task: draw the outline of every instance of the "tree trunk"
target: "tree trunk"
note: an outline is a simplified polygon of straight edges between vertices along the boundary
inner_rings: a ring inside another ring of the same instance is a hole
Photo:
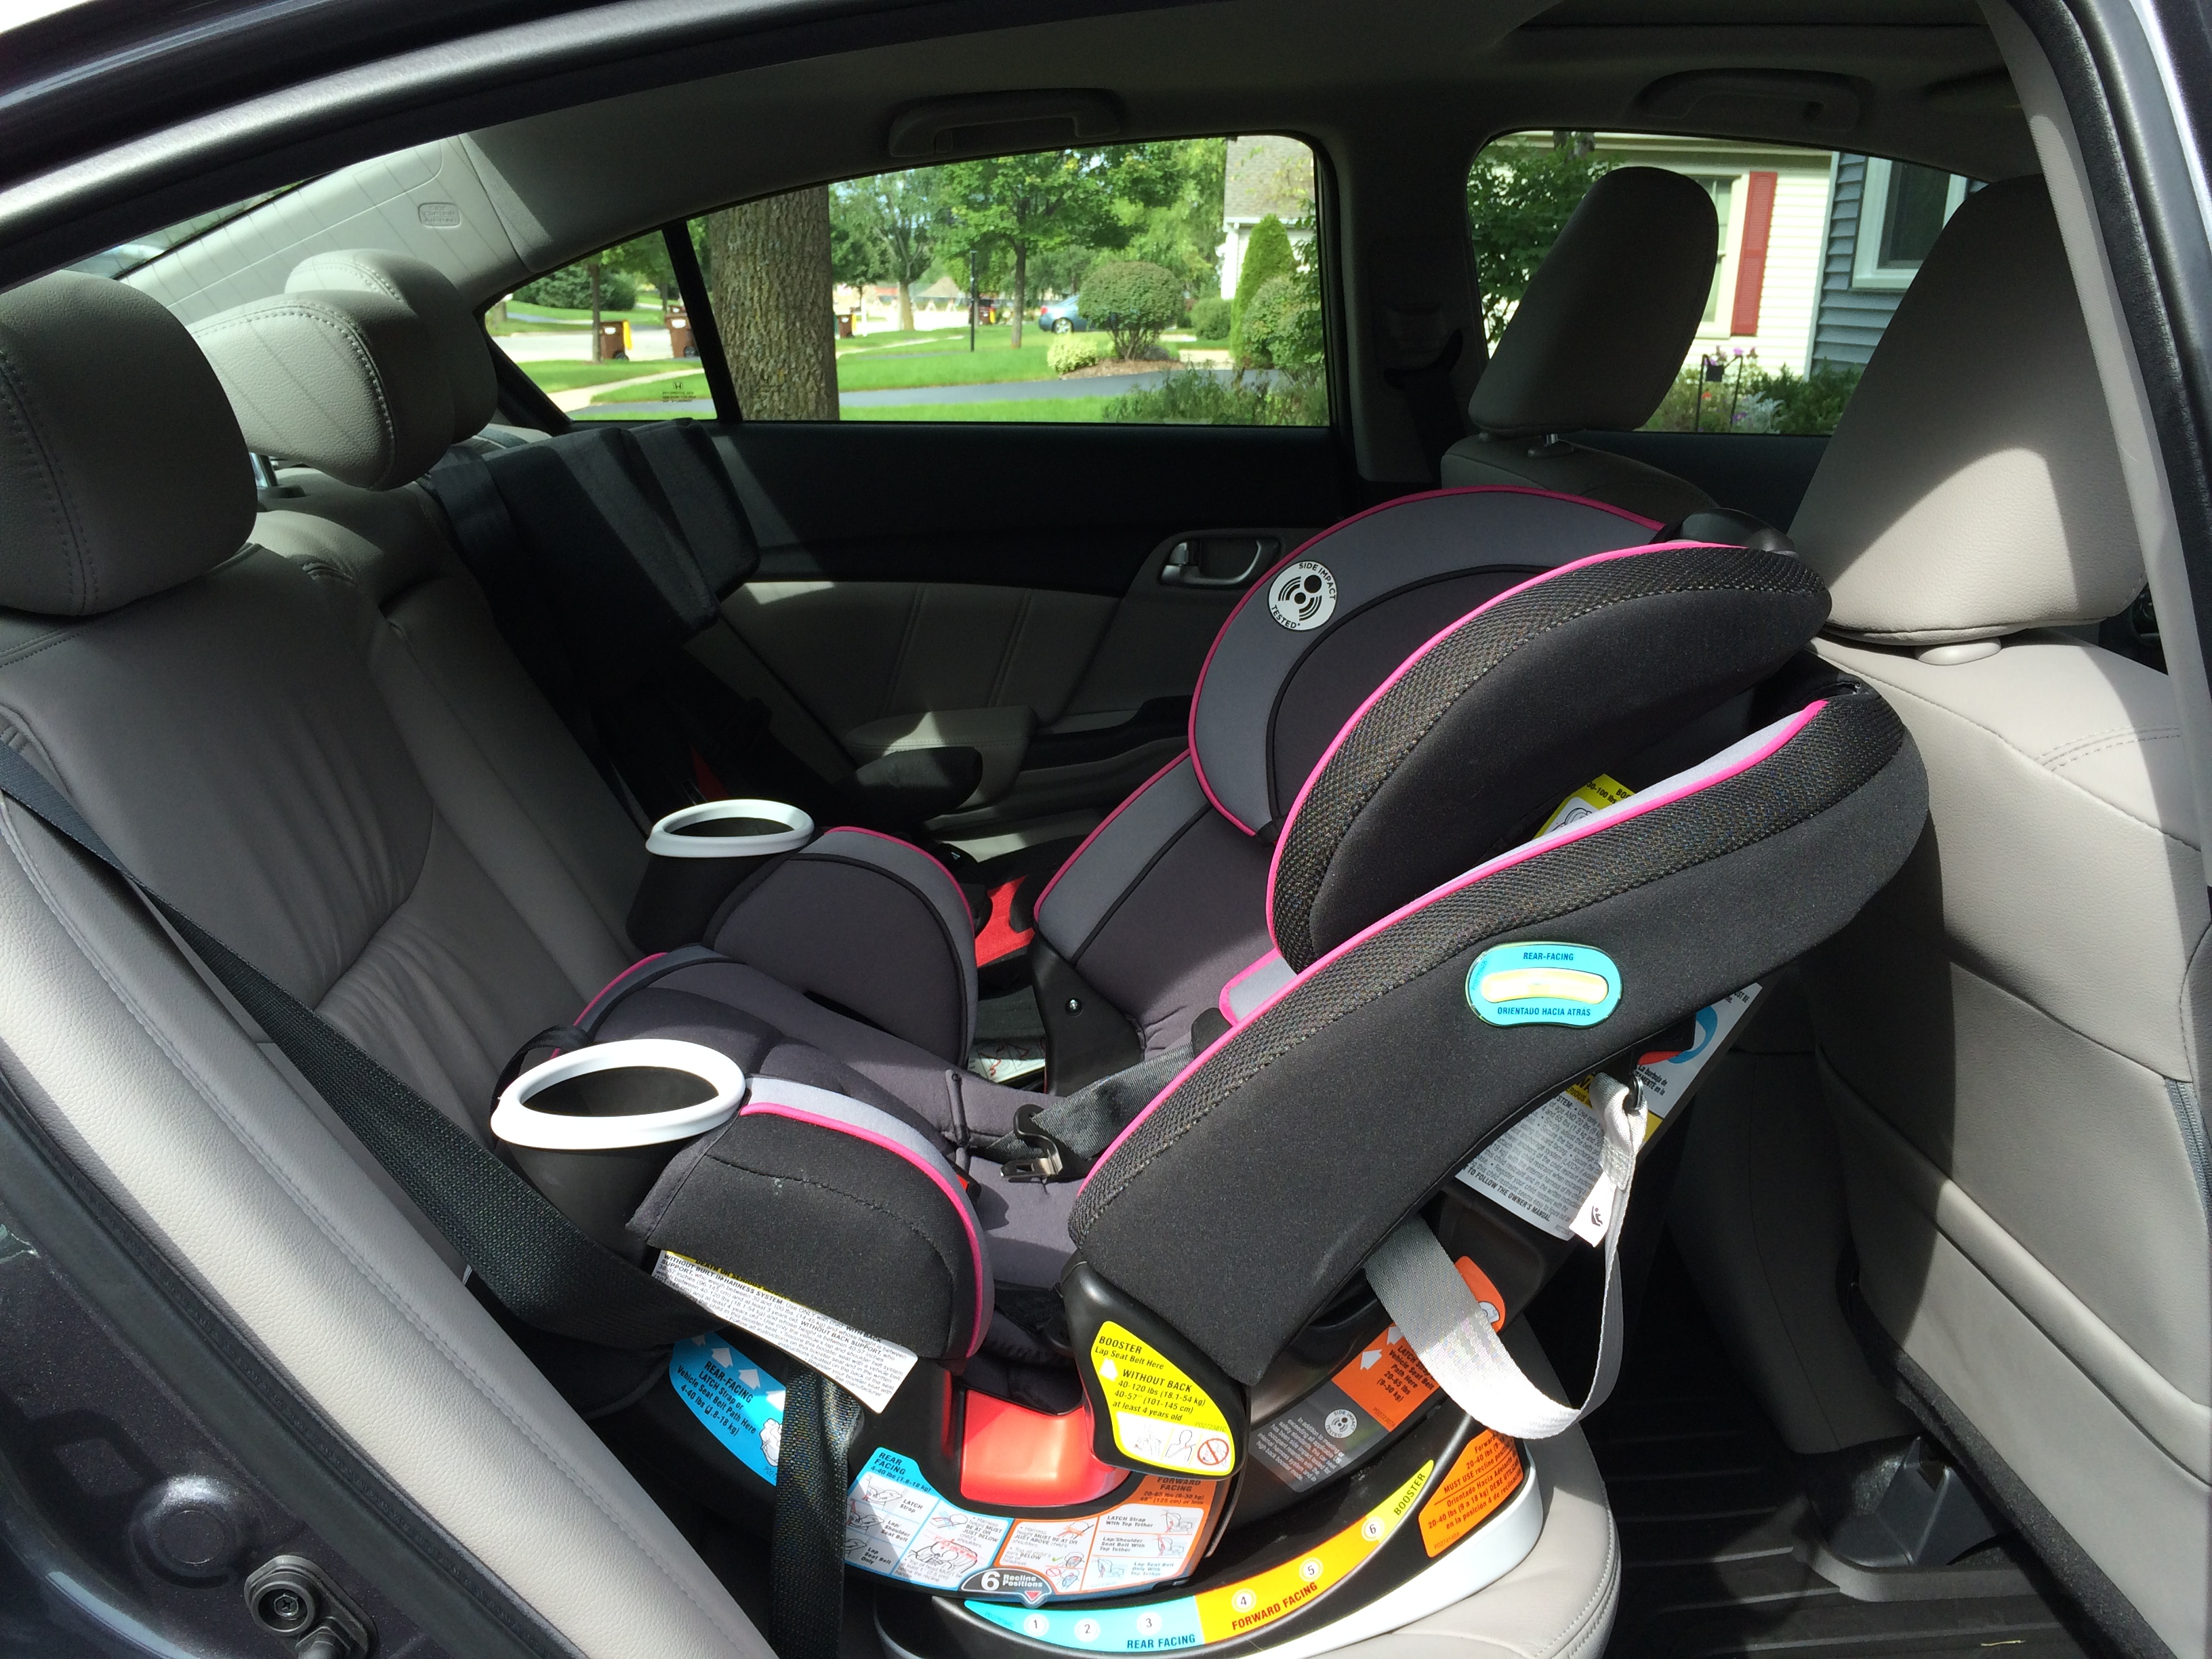
[[[1010,344],[1012,349],[1018,350],[1022,344],[1023,329],[1027,303],[1026,275],[1026,242],[1017,242],[1014,246],[1013,298],[1014,301],[1011,323]]]
[[[897,313],[899,331],[913,331],[915,327],[911,287],[911,282],[902,278],[897,284],[898,304]]]
[[[838,418],[829,201],[826,186],[783,194],[711,214],[708,222],[711,302],[744,419],[832,420]]]

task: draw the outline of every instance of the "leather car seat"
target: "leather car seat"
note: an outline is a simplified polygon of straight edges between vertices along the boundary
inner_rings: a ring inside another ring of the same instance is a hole
[[[1823,1083],[1842,1136],[1863,1329],[1916,1402],[2079,1592],[2177,1654],[2203,1649],[2212,1522],[2212,1288],[2202,1111],[2208,912],[2200,836],[2173,690],[2164,674],[2100,648],[2075,629],[2124,610],[2144,585],[2142,560],[2081,307],[2043,182],[2022,178],[1968,197],[1905,295],[1812,482],[1792,533],[1836,596],[1826,658],[1883,690],[1917,740],[1929,774],[1931,825],[1901,876],[1808,968]]]
[[[1681,174],[1657,167],[1626,167],[1607,173],[1587,191],[1531,278],[1470,398],[1468,413],[1476,434],[1450,447],[1440,462],[1443,484],[1518,484],[1607,502],[1672,526],[1716,505],[1694,485],[1645,464],[1568,441],[1566,433],[1638,428],[1653,415],[1683,366],[1711,294],[1718,231],[1711,198],[1702,186]]]

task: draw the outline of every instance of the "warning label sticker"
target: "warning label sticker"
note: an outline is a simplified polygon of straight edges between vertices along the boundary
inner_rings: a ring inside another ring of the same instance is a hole
[[[762,1337],[822,1372],[864,1401],[872,1411],[880,1413],[916,1362],[918,1356],[899,1345],[870,1335],[822,1313],[678,1254],[664,1251],[655,1261],[653,1275],[724,1321]]]
[[[1566,798],[1540,827],[1539,836],[1589,817],[1632,795],[1634,792],[1609,775],[1602,774]]]
[[[1163,1468],[1219,1478],[1231,1472],[1234,1449],[1226,1419],[1213,1401],[1177,1366],[1148,1343],[1114,1321],[1103,1322],[1091,1345],[1091,1358],[1109,1409],[1115,1443],[1124,1454]]]
[[[843,1553],[849,1565],[927,1587],[1018,1597],[1032,1607],[1052,1596],[1116,1593],[1174,1580],[1188,1572],[1218,1488],[1208,1482],[1153,1477],[1143,1480],[1127,1500],[1097,1516],[1022,1521],[967,1510],[941,1497],[910,1459],[879,1448],[863,1467],[848,1494]]]
[[[1452,1547],[1486,1519],[1518,1489],[1525,1474],[1516,1442],[1486,1429],[1466,1445],[1420,1510],[1419,1524],[1426,1553],[1433,1559]]]
[[[735,1347],[704,1334],[677,1344],[672,1352],[668,1376],[678,1395],[709,1431],[748,1468],[772,1486],[776,1481],[785,1397],[783,1384]]]

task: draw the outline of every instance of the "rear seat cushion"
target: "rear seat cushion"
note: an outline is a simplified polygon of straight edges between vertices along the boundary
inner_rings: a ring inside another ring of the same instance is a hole
[[[200,575],[237,550],[250,529],[253,507],[250,471],[236,418],[189,337],[157,301],[121,283],[64,272],[14,291],[0,317],[0,388],[9,417],[0,421],[0,519],[9,543],[0,563],[0,606],[52,616],[82,617],[112,610]],[[164,441],[159,447],[107,443],[117,396],[161,412]],[[128,386],[86,368],[82,343],[104,340],[129,368]]]

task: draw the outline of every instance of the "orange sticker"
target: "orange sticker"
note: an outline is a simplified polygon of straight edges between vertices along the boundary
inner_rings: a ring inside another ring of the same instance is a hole
[[[1486,1429],[1468,1443],[1420,1511],[1419,1524],[1426,1552],[1432,1559],[1451,1547],[1492,1515],[1518,1489],[1525,1474],[1516,1441]]]
[[[1394,1431],[1435,1392],[1437,1384],[1412,1347],[1393,1324],[1354,1357],[1332,1379],[1339,1389],[1372,1416],[1386,1432]],[[1489,1304],[1496,1311],[1493,1326],[1503,1325],[1504,1301],[1484,1271],[1463,1255],[1455,1263],[1462,1277],[1480,1302]]]

